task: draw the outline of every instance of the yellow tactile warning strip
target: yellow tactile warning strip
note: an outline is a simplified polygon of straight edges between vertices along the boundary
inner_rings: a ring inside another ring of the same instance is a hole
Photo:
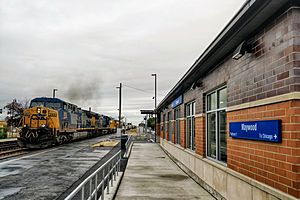
[[[98,143],[92,145],[92,147],[112,147],[117,145],[119,141],[115,140],[108,140],[106,141],[102,141]]]
[[[136,136],[137,134],[137,129],[132,129],[126,132],[128,134],[126,135],[131,135]]]

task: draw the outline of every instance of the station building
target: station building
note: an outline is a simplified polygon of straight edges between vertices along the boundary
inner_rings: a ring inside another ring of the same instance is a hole
[[[300,198],[300,0],[248,0],[233,18],[160,103],[156,109],[158,121],[157,126],[157,131],[160,136],[160,145],[176,162],[200,184],[219,199],[242,200],[277,199],[295,199]]]

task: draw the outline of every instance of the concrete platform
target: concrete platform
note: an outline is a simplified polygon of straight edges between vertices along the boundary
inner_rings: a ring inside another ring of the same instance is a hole
[[[210,200],[214,199],[211,195],[187,175],[172,161],[160,147],[158,144],[150,143],[134,143],[132,150],[124,176],[116,196],[116,200],[152,199],[166,199],[170,200],[173,199],[184,200],[182,199],[190,200],[195,199]]]
[[[0,161],[0,200],[40,200],[57,199],[80,178],[96,164],[101,163],[103,157],[110,153],[111,147],[92,147],[92,145],[101,141],[109,139],[109,135],[96,138],[83,140],[47,149],[32,152],[24,155],[3,160]]]
[[[9,138],[5,139],[0,139],[0,142],[6,142],[17,141],[17,138]]]

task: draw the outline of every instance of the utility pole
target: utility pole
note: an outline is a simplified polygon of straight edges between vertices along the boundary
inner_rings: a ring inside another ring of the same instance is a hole
[[[147,113],[145,117],[144,116],[145,122],[145,131],[144,131],[146,135],[147,133],[147,127],[148,129],[147,124]]]
[[[122,100],[121,102],[122,95],[121,97],[122,93],[122,84],[121,82],[119,87],[115,87],[119,89],[119,128],[122,128],[121,121],[121,106]]]
[[[59,90],[57,89],[53,89],[53,98],[55,98],[56,92],[57,91]]]
[[[155,110],[154,115],[155,122],[154,124],[155,138],[155,142],[157,142],[156,139],[157,139],[156,137],[157,133],[155,132],[157,132],[156,127],[157,129],[156,124],[157,117],[156,114],[157,100],[157,74],[156,75],[155,73],[151,75],[154,76],[155,80],[155,89],[154,94],[155,96],[154,97],[155,103],[154,112]]]

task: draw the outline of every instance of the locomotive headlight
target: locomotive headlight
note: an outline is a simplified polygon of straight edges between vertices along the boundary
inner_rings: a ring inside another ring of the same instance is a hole
[[[47,125],[43,124],[40,126],[44,128],[44,127]]]
[[[37,113],[40,114],[41,112],[41,108],[37,108]]]

